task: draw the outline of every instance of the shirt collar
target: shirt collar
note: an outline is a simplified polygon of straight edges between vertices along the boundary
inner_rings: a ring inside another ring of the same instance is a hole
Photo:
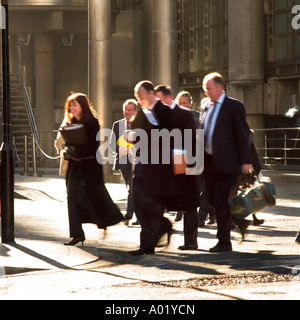
[[[171,105],[170,106],[170,107],[172,110],[175,109],[175,108],[177,105],[175,101],[173,101]]]
[[[216,102],[222,105],[225,99],[226,95],[224,92],[222,94]]]

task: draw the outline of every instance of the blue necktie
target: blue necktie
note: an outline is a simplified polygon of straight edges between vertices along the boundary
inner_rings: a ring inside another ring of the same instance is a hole
[[[148,120],[152,125],[157,126],[158,124],[151,110],[145,109],[143,109],[143,111]]]
[[[206,123],[205,138],[205,147],[211,147],[212,149],[212,140],[211,142],[213,132],[211,132],[212,130],[212,125],[214,117],[217,107],[217,103],[216,101],[212,107],[211,105],[211,109],[213,106],[213,109],[209,115],[208,119]],[[213,150],[209,150],[211,151],[207,153],[211,153],[212,151]]]

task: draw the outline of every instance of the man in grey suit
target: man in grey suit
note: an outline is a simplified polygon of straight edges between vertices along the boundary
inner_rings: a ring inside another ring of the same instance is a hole
[[[133,216],[134,210],[134,204],[132,192],[132,161],[130,151],[127,144],[126,137],[124,137],[124,133],[126,136],[126,132],[131,130],[130,125],[130,120],[134,114],[137,108],[137,102],[133,99],[128,99],[123,105],[123,112],[124,118],[114,123],[112,130],[112,135],[110,141],[110,147],[114,154],[115,154],[115,158],[113,170],[120,170],[123,176],[126,186],[128,190],[128,199],[127,212],[124,218],[125,225],[128,225]],[[138,225],[138,222],[133,223]]]
[[[218,229],[217,237],[219,241],[217,245],[209,250],[212,252],[217,252],[232,251],[230,235],[230,231],[232,220],[229,208],[229,198],[236,185],[239,173],[248,174],[252,169],[249,144],[249,128],[246,119],[246,112],[243,104],[237,100],[227,97],[224,91],[224,81],[222,76],[216,72],[205,76],[203,83],[203,88],[205,93],[209,99],[206,106],[205,111],[201,120],[204,126],[205,138],[205,164],[204,175],[210,204],[215,207]],[[244,220],[238,220],[234,219],[234,222],[240,227],[242,234],[249,224]]]

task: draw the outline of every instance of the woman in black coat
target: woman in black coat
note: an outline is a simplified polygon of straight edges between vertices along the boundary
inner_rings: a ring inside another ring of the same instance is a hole
[[[115,225],[123,220],[123,216],[112,200],[104,184],[102,165],[97,161],[96,156],[99,147],[99,143],[96,138],[100,128],[98,120],[93,115],[93,109],[86,95],[82,94],[73,94],[67,100],[65,106],[65,118],[67,125],[78,124],[84,124],[88,139],[86,144],[76,147],[69,145],[66,146],[65,159],[69,161],[69,164],[66,176],[66,182],[68,198],[68,207],[70,231],[70,237],[74,239],[70,242],[64,245],[72,246],[85,241],[85,235],[81,224],[88,223],[96,224],[99,229],[105,229],[109,226]]]

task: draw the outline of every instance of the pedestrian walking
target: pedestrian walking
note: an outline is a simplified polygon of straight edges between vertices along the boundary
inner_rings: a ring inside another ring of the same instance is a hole
[[[68,206],[70,233],[70,237],[74,239],[64,244],[68,246],[73,246],[80,242],[85,242],[85,235],[81,224],[88,223],[96,224],[99,229],[105,229],[110,226],[115,225],[123,220],[123,216],[112,200],[104,184],[102,164],[97,161],[96,156],[99,146],[99,142],[96,137],[100,129],[99,123],[94,115],[95,113],[87,96],[81,93],[74,93],[66,100],[65,107],[65,118],[63,122],[64,127],[79,124],[84,126],[87,138],[86,143],[80,146],[69,145],[65,145],[64,157],[68,162],[68,166],[66,175],[67,199]],[[59,148],[59,142],[65,144],[60,134],[55,144]]]
[[[169,163],[163,163],[160,158],[163,153],[163,147],[161,141],[157,144],[153,144],[151,139],[152,127],[148,128],[141,127],[137,128],[134,120],[132,123],[134,129],[144,129],[146,137],[139,142],[145,146],[144,150],[148,151],[147,161],[139,161],[135,165],[135,169],[133,183],[133,191],[136,213],[141,226],[140,241],[140,246],[138,250],[130,251],[130,254],[135,255],[154,254],[159,241],[164,234],[168,234],[168,243],[169,243],[172,231],[172,225],[170,221],[164,217],[164,213],[167,206],[169,196],[173,194],[173,190],[172,186],[173,180],[173,168],[171,162],[171,152],[164,150],[164,152],[169,158]],[[145,111],[145,117],[149,117],[149,121],[152,121],[154,129],[160,130],[165,129],[170,130],[171,109],[155,98],[154,85],[149,81],[141,81],[136,86],[134,92],[137,99]],[[153,156],[159,159],[158,163],[152,163]],[[139,155],[139,149],[135,154]]]
[[[132,191],[132,174],[133,176],[132,167],[132,156],[131,149],[128,142],[126,135],[131,129],[130,120],[134,114],[136,110],[138,105],[137,101],[133,99],[130,99],[125,101],[123,105],[123,112],[124,118],[114,123],[112,129],[112,134],[110,140],[110,147],[115,156],[113,170],[118,171],[120,170],[124,179],[128,191],[127,206],[127,212],[124,218],[124,224],[128,226],[129,222],[133,217],[134,211],[134,203]],[[132,224],[139,225],[138,220]]]
[[[222,76],[216,72],[205,76],[203,83],[203,88],[206,95],[210,99],[207,104],[202,119],[204,127],[205,137],[205,164],[204,175],[210,204],[215,207],[218,231],[217,234],[218,242],[216,246],[210,249],[210,252],[217,252],[232,251],[230,232],[232,220],[229,207],[229,199],[231,194],[236,186],[239,173],[248,174],[253,168],[251,162],[249,144],[249,128],[246,119],[246,112],[243,104],[237,100],[227,97],[224,91],[224,81]],[[234,219],[243,234],[248,225],[248,221]]]
[[[197,237],[198,235],[198,217],[197,208],[199,207],[200,199],[200,184],[199,182],[200,176],[192,175],[180,174],[175,176],[174,182],[181,188],[181,196],[184,195],[184,199],[190,203],[191,210],[179,211],[183,213],[183,222],[184,244],[178,247],[179,250],[194,250],[198,249]],[[175,129],[179,129],[181,134],[181,141],[174,141],[172,148],[175,150],[184,148],[186,153],[187,151],[185,144],[186,138],[185,136],[186,130],[192,132],[192,140],[190,145],[190,149],[191,156],[194,156],[196,145],[196,128],[192,112],[188,109],[179,107],[173,99],[171,89],[163,85],[161,85],[155,88],[156,96],[162,102],[170,107],[172,111],[171,127]],[[199,123],[199,116],[198,121]]]
[[[193,103],[193,99],[191,94],[187,91],[180,91],[182,92],[178,93],[175,99],[176,104],[182,109],[184,109],[190,111],[193,117],[195,124],[196,129],[200,129],[200,113],[192,108]],[[184,213],[183,211],[178,211],[176,215],[175,222],[179,222],[182,220]]]
[[[192,108],[193,104],[193,98],[191,94],[187,91],[182,91],[178,93],[176,98],[175,100],[178,106],[184,108],[188,110],[192,113],[195,123],[196,129],[200,129],[200,112]]]

